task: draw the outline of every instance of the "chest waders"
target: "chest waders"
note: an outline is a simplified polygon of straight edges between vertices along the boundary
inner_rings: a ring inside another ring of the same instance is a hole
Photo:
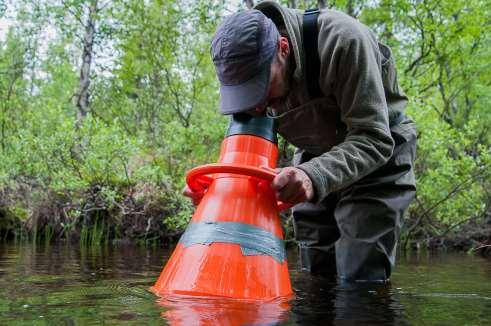
[[[416,136],[413,122],[401,114],[390,122],[391,132],[395,145],[392,157],[385,165],[346,188],[331,194],[318,204],[304,203],[295,206],[293,210],[295,236],[299,247],[300,264],[302,269],[327,276],[337,275],[340,280],[353,281],[371,281],[384,282],[388,280],[395,263],[396,249],[402,224],[403,214],[415,196],[415,181],[413,168],[416,146]],[[317,48],[318,39],[317,22],[319,10],[309,10],[304,13],[303,26],[303,37],[308,91],[311,98],[322,96],[318,83],[319,79],[320,63]],[[299,164],[309,160],[315,156],[303,151]]]

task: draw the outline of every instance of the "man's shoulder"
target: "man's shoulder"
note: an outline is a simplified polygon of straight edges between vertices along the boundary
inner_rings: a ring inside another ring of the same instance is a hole
[[[254,6],[254,9],[260,10],[262,12],[267,16],[275,21],[279,14],[284,19],[294,19],[303,16],[303,11],[298,9],[293,8],[289,8],[280,4],[280,3],[273,1],[261,1]]]
[[[257,3],[254,7],[254,9],[260,10],[262,11],[270,9],[273,9],[286,12],[301,12],[299,9],[291,8],[284,6],[278,2],[269,0],[264,0],[266,1],[261,1]]]
[[[335,37],[342,40],[351,41],[359,40],[374,39],[374,34],[368,27],[356,19],[341,11],[330,9],[323,9],[320,13],[318,23],[320,35]]]

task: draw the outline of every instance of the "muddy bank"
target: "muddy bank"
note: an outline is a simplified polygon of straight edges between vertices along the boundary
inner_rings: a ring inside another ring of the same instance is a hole
[[[21,239],[47,241],[55,241],[66,240],[72,242],[80,242],[90,245],[95,245],[107,242],[132,242],[168,244],[176,241],[187,223],[192,207],[167,185],[143,184],[130,187],[124,186],[117,187],[102,185],[94,185],[83,191],[77,192],[58,193],[29,184],[8,189],[3,189],[0,194],[0,239]]]
[[[402,245],[411,250],[417,250],[426,249],[432,251],[461,251],[478,254],[485,257],[491,258],[491,212],[487,212],[482,219],[471,219],[462,223],[457,226],[449,226],[440,224],[435,221],[428,222],[424,225],[420,226],[411,233],[409,238],[407,238],[407,231],[403,236]]]
[[[481,223],[476,221],[465,224],[459,231],[447,236],[429,238],[428,247],[433,250],[449,250],[465,251],[471,253],[476,253],[482,256],[491,258],[491,218],[489,218]]]
[[[67,241],[89,245],[98,245],[104,243],[134,243],[167,245],[175,243],[179,239],[194,210],[189,201],[167,185],[143,184],[132,186],[118,186],[94,185],[83,191],[60,193],[44,189],[32,183],[19,184],[18,187],[0,190],[0,239],[12,239],[42,241]],[[430,228],[422,224],[408,232],[403,228],[400,247],[412,250],[459,251],[474,253],[491,258],[491,213],[479,220],[471,220],[455,228],[448,228],[433,221]],[[290,217],[287,213],[283,218],[287,245],[294,245],[293,230]],[[440,233],[435,230],[445,230]]]

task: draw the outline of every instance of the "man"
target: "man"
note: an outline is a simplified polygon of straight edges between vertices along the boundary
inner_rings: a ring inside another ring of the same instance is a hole
[[[306,72],[306,55],[302,34],[303,15],[301,11],[285,8],[275,2],[263,1],[252,10],[241,12],[225,18],[213,38],[211,52],[220,84],[220,107],[222,115],[246,112],[253,114],[268,114],[277,120],[278,131],[285,139],[296,147],[293,166],[280,169],[272,184],[279,200],[295,204],[293,211],[295,236],[299,246],[300,263],[303,269],[327,275],[336,273],[340,279],[350,281],[387,281],[394,264],[403,213],[415,195],[415,182],[412,166],[415,154],[416,136],[414,123],[403,114],[407,99],[398,86],[393,60],[389,49],[378,41],[368,28],[349,16],[335,10],[322,10],[317,18],[318,37],[317,50],[320,60],[318,76],[308,76]],[[312,95],[308,89],[309,78],[315,78],[322,94]],[[198,201],[200,194],[193,194],[187,189],[184,193]]]

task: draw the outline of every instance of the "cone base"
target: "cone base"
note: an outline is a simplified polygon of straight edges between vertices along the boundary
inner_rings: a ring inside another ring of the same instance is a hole
[[[287,261],[281,263],[268,256],[244,256],[239,245],[220,243],[214,243],[210,245],[195,245],[185,248],[182,244],[178,244],[156,283],[151,289],[157,295],[163,297],[202,297],[262,301],[269,301],[281,299],[290,299],[293,295],[289,278]]]

